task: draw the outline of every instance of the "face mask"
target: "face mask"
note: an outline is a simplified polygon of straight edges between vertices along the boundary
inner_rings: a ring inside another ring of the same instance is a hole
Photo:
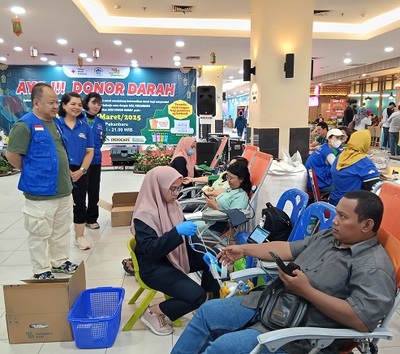
[[[339,140],[335,140],[331,142],[331,145],[335,148],[341,147],[339,146],[343,143]]]
[[[192,156],[194,153],[195,152],[194,149],[190,149],[187,151],[187,155],[190,156]]]

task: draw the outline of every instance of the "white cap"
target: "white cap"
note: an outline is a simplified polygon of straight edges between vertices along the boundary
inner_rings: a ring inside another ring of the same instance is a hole
[[[343,136],[345,135],[340,129],[334,128],[330,130],[329,130],[327,134],[327,139],[331,136],[333,135],[339,137],[339,136]]]

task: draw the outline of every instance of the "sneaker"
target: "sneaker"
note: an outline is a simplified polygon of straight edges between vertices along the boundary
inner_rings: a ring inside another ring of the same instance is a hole
[[[79,265],[75,264],[74,264],[69,261],[65,261],[60,267],[52,267],[52,272],[57,273],[62,273],[70,275],[74,274]]]
[[[87,250],[91,248],[89,243],[85,238],[84,236],[79,236],[75,241],[75,245],[81,249],[82,250]]]
[[[159,315],[151,313],[149,309],[147,308],[144,313],[140,318],[143,323],[154,333],[157,335],[164,336],[172,334],[173,330],[173,329],[170,325],[166,323],[165,319],[165,315]]]
[[[100,225],[96,222],[92,223],[86,223],[86,227],[87,227],[91,229],[99,229],[100,227]]]
[[[32,279],[39,280],[52,280],[56,278],[54,276],[51,271],[47,271],[42,273],[36,274],[34,274]]]

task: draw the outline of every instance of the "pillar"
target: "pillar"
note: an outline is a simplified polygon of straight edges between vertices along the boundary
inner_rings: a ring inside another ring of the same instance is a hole
[[[259,146],[262,151],[270,153],[276,157],[281,155],[283,147],[288,149],[291,154],[299,150],[303,159],[308,155],[309,139],[308,116],[308,101],[310,85],[311,65],[313,12],[314,1],[282,0],[251,0],[251,39],[250,52],[251,66],[256,68],[256,75],[251,75],[249,109],[250,137],[252,144]],[[284,70],[285,56],[290,53],[294,53],[294,78],[285,78]]]
[[[216,105],[216,114],[212,121],[210,133],[223,133],[222,108],[222,104],[223,100],[222,98],[223,94],[222,90],[223,82],[223,74],[224,66],[215,66],[202,66],[201,77],[198,78],[197,85],[200,86],[215,86],[216,90],[216,95],[215,99]]]

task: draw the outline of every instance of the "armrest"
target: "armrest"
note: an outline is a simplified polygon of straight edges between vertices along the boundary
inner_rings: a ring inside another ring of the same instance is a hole
[[[222,221],[229,220],[228,215],[223,212],[219,210],[212,210],[210,209],[203,212],[203,218],[204,220],[215,221]],[[244,209],[239,210],[245,215],[248,220],[251,216],[251,214],[250,210]]]
[[[282,346],[291,342],[303,339],[314,340],[314,348],[324,348],[328,346],[336,339],[362,339],[366,338],[385,339],[391,340],[393,338],[393,334],[387,329],[378,327],[372,332],[361,332],[350,329],[336,329],[312,327],[297,327],[285,329],[276,330],[261,334],[257,338],[259,343],[257,346],[250,354],[257,354],[264,346],[273,352],[282,347]]]
[[[261,268],[257,267],[255,268],[250,268],[230,273],[230,279],[235,281],[244,280],[250,279],[258,276],[262,276],[269,275]]]

